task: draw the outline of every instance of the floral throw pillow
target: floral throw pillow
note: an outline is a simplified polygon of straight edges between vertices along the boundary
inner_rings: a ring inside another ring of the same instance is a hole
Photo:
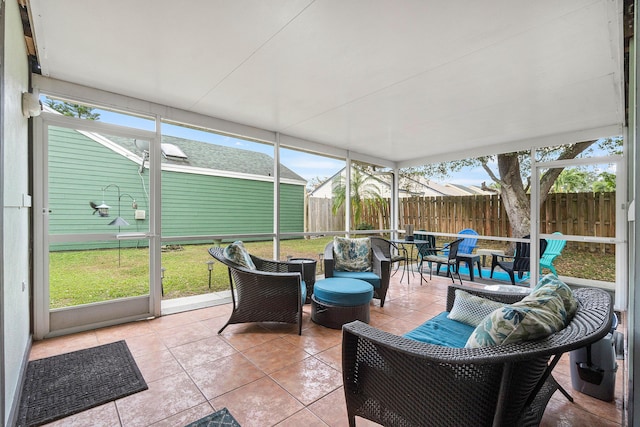
[[[340,271],[352,271],[356,272],[371,271],[371,244],[369,238],[348,238],[334,237],[333,248],[335,259],[335,270]]]
[[[569,286],[564,283],[556,276],[552,274],[547,274],[539,280],[537,286],[533,289],[532,294],[537,295],[541,295],[549,293],[556,293],[562,298],[566,314],[565,325],[573,317],[577,309],[577,302]]]
[[[562,298],[556,293],[545,293],[538,295],[531,294],[518,302],[493,311],[479,324],[469,338],[465,346],[467,348],[473,348],[513,343],[522,341],[538,339],[547,336],[564,328],[567,317]]]
[[[479,325],[485,317],[497,309],[505,306],[505,304],[487,299],[479,296],[473,295],[458,288],[455,292],[455,299],[451,310],[447,318],[475,327]]]
[[[231,261],[248,269],[255,270],[256,267],[251,258],[248,252],[241,241],[237,241],[227,246],[224,250],[224,256]]]

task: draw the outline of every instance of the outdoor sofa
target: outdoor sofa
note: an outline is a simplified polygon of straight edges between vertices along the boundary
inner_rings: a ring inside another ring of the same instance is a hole
[[[578,308],[565,328],[543,338],[528,341],[475,348],[456,348],[425,343],[386,332],[358,321],[343,325],[342,365],[344,389],[350,426],[355,426],[355,417],[359,416],[387,426],[517,426],[538,425],[550,397],[559,387],[550,372],[563,353],[584,347],[603,338],[611,328],[613,314],[610,294],[600,289],[580,289],[573,292]],[[523,298],[523,294],[498,292],[452,285],[448,289],[446,310],[451,313],[458,290],[510,305]]]

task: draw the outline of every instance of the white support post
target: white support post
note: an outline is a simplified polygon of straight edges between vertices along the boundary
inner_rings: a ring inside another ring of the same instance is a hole
[[[345,231],[348,237],[349,235],[350,237],[351,225],[351,168],[352,164],[349,151],[347,154],[345,170],[345,200],[344,204],[345,208]]]
[[[274,236],[273,245],[273,259],[280,260],[280,208],[279,210],[280,202],[280,134],[276,132],[274,147],[274,171],[273,175],[274,179],[274,209],[273,216],[274,220],[273,227]]]

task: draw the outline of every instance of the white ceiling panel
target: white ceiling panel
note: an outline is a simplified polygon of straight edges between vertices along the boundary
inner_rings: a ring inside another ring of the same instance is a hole
[[[448,2],[429,0],[326,0],[160,1],[30,0],[32,23],[43,75],[244,124],[404,164],[471,149],[490,151],[512,141],[525,141],[549,135],[578,133],[585,129],[623,126],[624,104],[622,93],[622,2],[618,0],[505,0]]]

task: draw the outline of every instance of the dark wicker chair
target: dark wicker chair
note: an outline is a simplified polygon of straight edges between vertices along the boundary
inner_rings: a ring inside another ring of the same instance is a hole
[[[231,261],[224,256],[222,247],[210,247],[209,252],[214,258],[228,267],[230,286],[233,304],[233,309],[230,317],[226,324],[217,332],[220,333],[230,324],[271,321],[298,324],[298,334],[301,335],[302,323],[302,292],[301,263],[290,263],[264,259],[250,255],[257,269],[253,270],[247,269]]]
[[[380,307],[383,307],[389,285],[390,277],[391,262],[390,258],[385,257],[383,253],[379,247],[372,245],[371,250],[372,255],[371,259],[372,265],[372,272],[380,278],[380,287],[374,287],[374,298],[380,299]],[[333,240],[326,245],[324,253],[324,268],[325,278],[334,277],[334,264],[335,264],[333,248]]]
[[[566,328],[543,339],[498,346],[473,349],[441,347],[408,339],[385,332],[358,321],[343,325],[342,359],[344,388],[350,427],[355,425],[355,417],[359,416],[387,426],[521,426],[538,425],[550,397],[559,387],[550,373],[563,353],[583,347],[602,338],[610,331],[613,313],[610,294],[598,289],[580,289],[573,292],[579,303],[577,313]],[[522,294],[507,294],[451,285],[448,292],[447,311],[451,310],[455,296],[455,288],[506,303],[512,303],[522,298]]]

